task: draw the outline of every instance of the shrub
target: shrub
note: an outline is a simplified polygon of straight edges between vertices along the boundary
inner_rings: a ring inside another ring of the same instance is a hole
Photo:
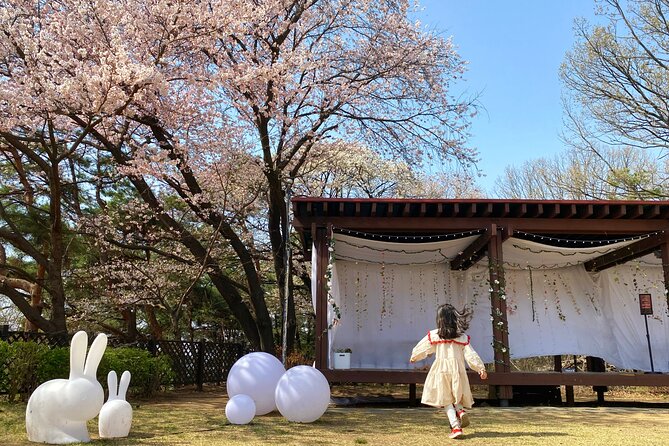
[[[9,364],[10,352],[9,345],[7,342],[0,340],[0,393],[6,392],[8,384],[8,377],[7,368]]]
[[[41,383],[54,379],[68,378],[69,372],[70,348],[60,347],[50,349],[46,346],[31,342],[18,341],[10,344],[0,340],[0,393],[7,392],[9,401],[13,401],[21,394],[25,400]],[[134,348],[107,348],[98,369],[97,379],[106,389],[107,375],[110,370],[115,370],[119,376],[125,370],[130,371],[132,376],[129,391],[135,395],[150,396],[162,386],[171,382],[174,378],[170,359],[165,356],[154,357],[147,351]]]
[[[70,357],[69,348],[65,347],[55,347],[44,352],[41,360],[37,366],[37,374],[39,382],[42,383],[54,379],[64,379],[69,377],[69,365]]]
[[[48,351],[48,347],[32,342],[18,341],[9,345],[9,359],[7,367],[7,390],[10,401],[14,401],[16,397],[22,394],[26,395],[32,393],[39,384],[38,371],[38,366],[42,363],[44,355]]]
[[[134,348],[123,347],[121,348],[108,348],[104,355],[98,370],[98,380],[102,383],[106,384],[109,371],[114,370],[120,378],[123,371],[128,370],[131,374],[130,391],[136,395],[145,396],[149,396],[158,390],[161,386],[170,382],[174,376],[171,364],[171,360],[165,356],[160,356],[154,357],[147,351]]]

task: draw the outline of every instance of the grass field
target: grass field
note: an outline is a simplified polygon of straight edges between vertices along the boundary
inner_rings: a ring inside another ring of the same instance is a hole
[[[228,424],[224,414],[226,399],[223,389],[211,389],[202,393],[185,391],[162,394],[150,401],[131,401],[134,406],[134,419],[130,438],[118,440],[101,440],[97,438],[97,421],[92,419],[89,427],[94,445],[204,445],[208,446],[285,444],[296,445],[421,445],[463,442],[473,445],[666,445],[669,441],[669,409],[657,408],[585,407],[525,407],[521,408],[477,407],[471,410],[472,423],[461,440],[449,440],[446,416],[443,412],[424,407],[416,408],[394,405],[390,407],[331,407],[320,420],[311,424],[290,424],[278,413],[256,418],[250,425],[236,426]],[[25,404],[0,403],[0,445],[30,445],[26,438],[24,420]]]

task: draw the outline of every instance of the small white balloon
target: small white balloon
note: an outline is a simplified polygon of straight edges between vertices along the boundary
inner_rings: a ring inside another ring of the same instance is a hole
[[[230,398],[241,394],[250,396],[254,401],[256,409],[255,416],[263,415],[276,410],[274,394],[276,386],[281,376],[286,372],[282,364],[276,357],[264,352],[254,352],[246,355],[236,361],[229,372],[226,384],[228,394]]]
[[[320,418],[326,411],[330,401],[330,389],[328,381],[320,371],[310,366],[297,366],[288,370],[281,378],[276,387],[275,395],[276,405],[280,413],[291,422],[310,423]]]
[[[242,394],[238,394],[230,398],[225,408],[225,413],[228,420],[231,424],[244,425],[252,421],[256,412],[256,406],[253,399],[250,396]]]

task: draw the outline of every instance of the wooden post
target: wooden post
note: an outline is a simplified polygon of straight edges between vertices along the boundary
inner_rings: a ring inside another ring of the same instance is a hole
[[[328,325],[327,321],[328,305],[327,287],[326,278],[329,252],[328,251],[328,233],[326,228],[322,227],[312,227],[314,245],[313,249],[316,249],[316,260],[317,264],[315,270],[317,275],[316,280],[316,307],[315,360],[317,369],[323,370],[328,368],[328,360],[329,356],[328,347]]]
[[[201,341],[197,343],[198,350],[197,353],[196,377],[197,391],[203,391],[204,373],[204,354],[205,342]]]
[[[565,385],[565,394],[566,404],[569,406],[573,406],[575,403],[574,390],[574,386],[567,385],[566,387]]]
[[[489,243],[488,252],[490,276],[492,323],[495,372],[500,373],[511,373],[508,336],[508,324],[506,298],[504,294],[504,275],[502,245],[504,238],[502,229],[493,224],[489,228],[491,236]],[[508,405],[509,400],[513,398],[513,391],[512,386],[498,386],[497,395],[502,406]]]
[[[599,357],[586,356],[586,370],[590,372],[606,372],[605,361]],[[605,401],[604,397],[604,393],[608,391],[608,386],[593,386],[593,390],[597,393],[597,400],[598,404],[603,404]]]
[[[157,356],[158,352],[158,347],[157,343],[154,339],[150,339],[147,343],[147,351],[153,356]]]
[[[575,402],[574,390],[574,386],[565,386],[566,400],[566,404],[569,406],[573,406]],[[578,369],[577,356],[573,354],[574,372],[578,372]]]
[[[669,290],[669,234],[665,234],[665,241],[660,245],[661,249],[661,254],[663,270],[664,284],[664,295],[669,307],[669,292],[666,290]]]
[[[554,371],[557,372],[562,373],[562,359],[561,355],[555,355],[553,356],[554,362]],[[562,396],[560,391],[560,402],[562,402]]]
[[[409,386],[409,405],[412,406],[417,406],[418,402],[416,396],[417,387],[416,383],[410,383]]]

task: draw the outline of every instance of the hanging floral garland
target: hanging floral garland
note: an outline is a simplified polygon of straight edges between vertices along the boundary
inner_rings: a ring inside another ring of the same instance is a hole
[[[532,320],[533,322],[537,321],[538,322],[537,318],[535,305],[534,290],[534,286],[532,268],[528,266],[529,276],[530,286],[529,297],[531,302]]]
[[[505,283],[504,285],[495,271],[500,267],[489,259],[490,278],[494,278],[489,284],[489,292],[492,306],[491,317],[490,319],[493,324],[493,330],[508,334],[508,327],[505,322],[506,318],[506,314],[502,311],[503,306],[502,302],[506,301]],[[491,345],[494,351],[504,354],[510,353],[509,346],[493,335],[493,339]],[[504,361],[495,359],[496,363],[504,364]]]
[[[334,246],[335,244],[334,237],[330,237],[328,248],[328,263],[325,276],[326,286],[327,300],[333,311],[334,315],[333,319],[328,325],[328,329],[331,329],[340,323],[341,318],[341,311],[334,298],[331,293],[332,285],[332,278],[335,259],[334,252]]]
[[[386,300],[388,291],[387,289],[386,280],[385,263],[381,263],[381,267],[380,272],[382,291],[381,296],[382,294],[382,299],[380,311],[379,324],[379,330],[383,332],[383,322],[386,315]]]

